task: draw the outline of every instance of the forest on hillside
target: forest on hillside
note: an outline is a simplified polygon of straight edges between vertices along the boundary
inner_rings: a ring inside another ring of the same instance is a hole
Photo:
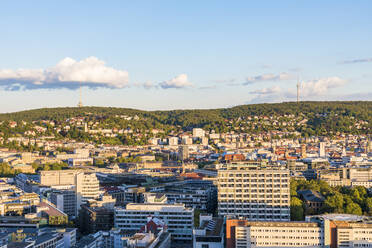
[[[222,132],[234,130],[242,131],[252,117],[257,116],[261,117],[265,116],[270,118],[274,117],[286,120],[292,119],[298,121],[306,119],[306,126],[297,127],[296,131],[309,135],[325,135],[329,132],[359,133],[370,134],[372,129],[372,101],[342,101],[338,102],[289,102],[269,104],[261,104],[243,105],[230,108],[190,110],[148,111],[124,108],[102,107],[82,107],[46,108],[10,113],[0,114],[0,121],[23,121],[30,122],[44,120],[52,120],[56,122],[62,122],[69,118],[78,117],[83,117],[90,120],[96,120],[111,123],[114,127],[120,116],[137,116],[140,120],[128,122],[141,127],[149,129],[159,128],[164,129],[178,129],[189,130],[195,127],[200,127],[206,130],[214,130],[217,132]],[[258,125],[252,125],[244,129],[253,132],[273,130],[277,130],[279,127],[274,127],[269,124],[262,123]],[[364,127],[358,131],[355,127],[358,121],[363,123]],[[262,121],[258,118],[257,122]]]

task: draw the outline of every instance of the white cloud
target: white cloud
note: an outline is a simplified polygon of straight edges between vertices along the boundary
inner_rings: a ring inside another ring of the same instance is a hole
[[[235,78],[231,78],[227,79],[222,79],[214,80],[214,82],[223,84],[227,83],[228,84],[236,82],[238,80]]]
[[[314,80],[306,82],[301,83],[300,93],[303,97],[320,96],[325,95],[329,93],[330,89],[340,87],[346,84],[348,82],[347,81],[338,77],[330,77],[328,78],[323,78],[318,80]]]
[[[160,83],[159,86],[164,89],[175,88],[179,89],[181,88],[185,88],[193,86],[193,84],[192,83],[188,81],[188,76],[185,74],[181,74],[177,76],[170,80],[165,81]]]
[[[266,95],[271,94],[280,93],[282,89],[278,86],[274,86],[270,88],[265,88],[257,90],[250,92],[251,94]]]
[[[332,89],[344,86],[347,82],[347,81],[338,77],[330,77],[326,78],[322,78],[317,80],[313,80],[301,83],[300,92],[300,99],[305,100],[318,100],[329,96],[332,90]],[[267,102],[290,101],[296,99],[296,87],[290,88],[285,89],[278,86],[274,86],[272,87],[256,90],[249,93],[256,95],[251,102],[257,103],[258,102]]]
[[[341,64],[350,64],[361,63],[372,62],[372,58],[363,58],[365,59],[360,59],[346,60],[341,62]]]
[[[271,73],[260,75],[253,77],[248,77],[243,85],[247,85],[259,82],[268,81],[278,81],[289,80],[293,78],[293,77],[291,74],[284,72],[276,75]]]
[[[127,71],[114,69],[105,65],[105,62],[95,57],[89,57],[80,61],[75,60],[67,57],[59,62],[56,66],[45,69],[29,69],[7,70],[0,70],[0,86],[4,86],[7,90],[30,89],[38,89],[42,88],[46,89],[61,88],[69,88],[71,89],[78,88],[80,84],[84,86],[95,87],[122,88],[128,86],[128,81],[129,77]]]

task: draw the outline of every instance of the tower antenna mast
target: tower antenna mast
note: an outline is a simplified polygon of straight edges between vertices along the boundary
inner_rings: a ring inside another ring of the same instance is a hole
[[[299,78],[298,76],[297,85],[297,105],[299,103],[300,91],[300,83]]]
[[[80,89],[79,87],[80,95],[80,99],[78,105],[78,107],[83,107],[82,98],[82,87],[80,82]]]

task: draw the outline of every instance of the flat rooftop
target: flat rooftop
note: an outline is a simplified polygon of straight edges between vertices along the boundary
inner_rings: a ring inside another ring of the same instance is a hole
[[[123,210],[134,210],[153,211],[166,211],[170,212],[175,211],[173,212],[186,211],[192,211],[192,209],[188,208],[186,208],[184,204],[176,204],[156,203],[130,203],[128,204],[127,204],[126,208],[120,208]]]

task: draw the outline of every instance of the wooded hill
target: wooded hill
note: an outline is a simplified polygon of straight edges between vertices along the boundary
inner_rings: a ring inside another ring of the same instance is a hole
[[[372,101],[335,101],[333,102],[289,102],[269,104],[259,104],[243,105],[230,108],[195,110],[146,111],[124,108],[102,107],[81,107],[47,108],[0,114],[0,121],[29,121],[52,120],[59,122],[69,118],[82,116],[102,120],[115,118],[115,116],[137,116],[141,119],[146,121],[149,128],[156,128],[160,126],[177,126],[185,130],[195,127],[201,127],[207,129],[218,129],[215,131],[224,131],[226,126],[239,126],[251,117],[257,116],[261,117],[265,116],[270,117],[274,116],[278,118],[293,115],[298,119],[307,119],[307,128],[310,128],[317,134],[316,130],[331,130],[343,132],[349,132],[357,121],[367,122],[364,129],[359,131],[363,133],[371,133],[372,115]]]

